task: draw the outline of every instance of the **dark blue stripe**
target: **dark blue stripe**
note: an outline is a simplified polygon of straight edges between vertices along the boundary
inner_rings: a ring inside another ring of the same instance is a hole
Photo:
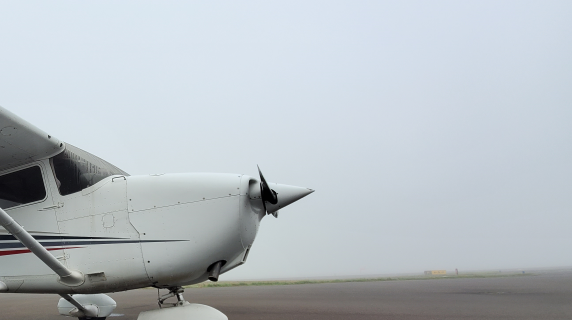
[[[58,235],[54,235],[52,236],[32,236],[37,240],[54,240],[75,239],[123,239],[127,239],[129,238],[125,238],[103,237],[88,237],[76,236]],[[0,240],[18,240],[12,235],[0,235]]]
[[[75,246],[82,245],[80,246],[93,245],[116,244],[146,243],[171,242],[190,241],[188,240],[125,240],[121,241],[62,241],[44,242],[40,242],[41,245],[45,247],[58,246]],[[0,243],[0,249],[4,249],[25,248],[23,244],[19,242],[15,243]]]

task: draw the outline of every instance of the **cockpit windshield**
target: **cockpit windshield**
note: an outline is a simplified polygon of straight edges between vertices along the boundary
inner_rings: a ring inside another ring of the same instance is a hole
[[[66,144],[66,150],[50,159],[50,163],[55,176],[59,191],[61,195],[68,195],[82,190],[91,186],[105,178],[114,175],[119,175],[128,176],[127,173],[111,164],[91,154],[69,144]]]

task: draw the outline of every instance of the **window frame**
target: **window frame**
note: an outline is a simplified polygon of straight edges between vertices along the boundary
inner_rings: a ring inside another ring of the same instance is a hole
[[[14,206],[6,209],[2,208],[3,211],[8,211],[25,207],[45,202],[49,198],[50,189],[48,188],[49,184],[46,178],[46,173],[41,162],[34,162],[25,165],[10,169],[0,172],[0,177],[9,174],[24,170],[30,168],[35,167],[33,166],[39,167],[41,173],[42,181],[45,191],[45,196],[43,199],[35,201]]]

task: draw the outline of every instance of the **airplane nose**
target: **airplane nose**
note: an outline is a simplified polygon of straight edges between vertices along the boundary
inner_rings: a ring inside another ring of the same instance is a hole
[[[314,192],[314,190],[307,188],[281,184],[264,182],[264,188],[262,181],[254,178],[248,177],[248,199],[249,205],[241,206],[241,229],[241,240],[245,249],[248,249],[253,242],[256,236],[260,222],[267,214],[272,214],[276,217],[279,215],[277,211]],[[271,201],[275,203],[274,204],[269,201],[264,199],[262,192],[263,189],[267,190],[273,194]]]
[[[302,198],[314,192],[314,190],[307,188],[287,185],[272,183],[268,183],[269,187],[276,192],[278,200],[276,204],[266,203],[266,208],[268,213],[273,213]]]
[[[309,188],[273,183],[267,183],[260,171],[260,180],[253,177],[246,176],[246,180],[248,184],[244,184],[241,193],[246,195],[246,202],[241,207],[241,227],[238,229],[241,230],[241,240],[245,250],[249,250],[256,236],[260,222],[267,214],[272,214],[276,217],[279,215],[277,211],[310,194],[315,191]]]

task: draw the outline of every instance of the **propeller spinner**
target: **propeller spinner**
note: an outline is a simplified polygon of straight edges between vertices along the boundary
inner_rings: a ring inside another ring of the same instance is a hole
[[[260,179],[260,186],[261,198],[265,213],[270,214],[277,218],[278,216],[278,210],[300,199],[313,192],[314,190],[306,188],[285,185],[272,183],[273,188],[272,190],[264,177],[259,167],[258,168]]]

